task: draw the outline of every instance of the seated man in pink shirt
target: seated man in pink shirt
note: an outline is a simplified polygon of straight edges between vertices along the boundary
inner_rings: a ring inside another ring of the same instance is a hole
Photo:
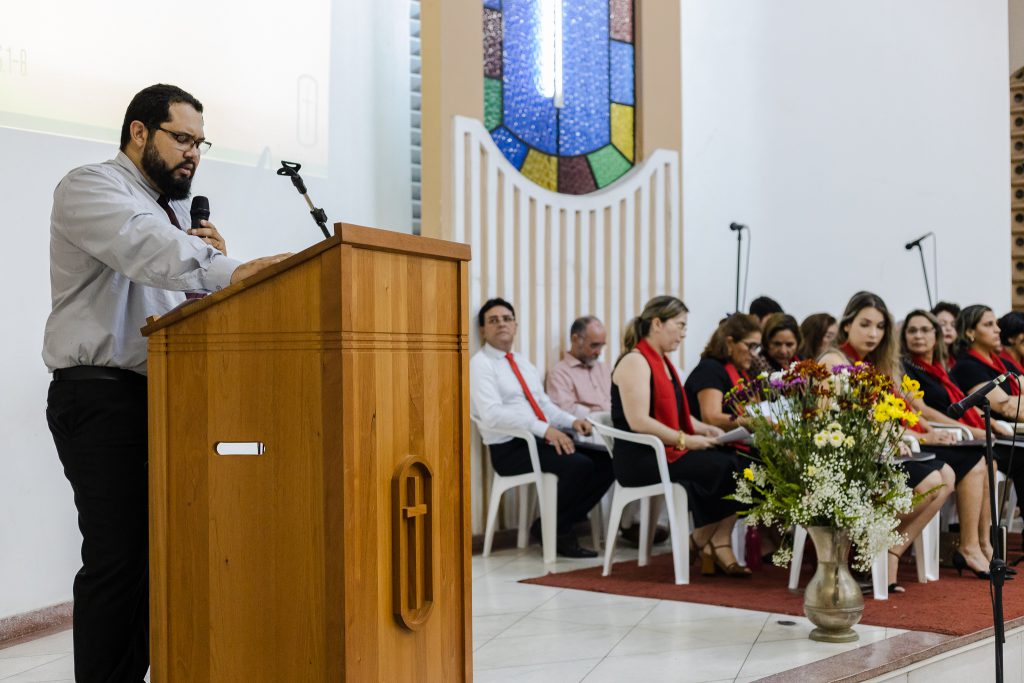
[[[599,359],[606,344],[607,334],[602,322],[594,316],[588,315],[576,319],[570,329],[570,350],[548,373],[546,380],[546,391],[549,397],[558,407],[580,419],[586,419],[591,413],[611,410],[611,367]],[[639,536],[639,525],[634,521],[630,527],[622,529],[623,539],[636,546]],[[660,526],[655,533],[655,543],[663,542],[668,536],[668,530]],[[628,508],[623,519],[633,519],[636,514],[630,515]],[[599,440],[595,439],[593,443],[603,450]]]

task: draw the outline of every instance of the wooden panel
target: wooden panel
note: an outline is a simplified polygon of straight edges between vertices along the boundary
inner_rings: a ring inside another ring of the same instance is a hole
[[[349,615],[362,615],[358,621],[349,620],[348,628],[363,635],[346,639],[345,654],[353,680],[395,681],[414,680],[445,681],[468,680],[470,643],[468,594],[470,590],[468,515],[468,474],[466,470],[464,400],[467,371],[467,340],[461,305],[465,295],[460,280],[461,264],[343,246],[342,269],[351,285],[342,292],[342,344],[344,393],[357,399],[345,401],[343,415],[347,553],[372,560],[345,564],[345,582]],[[432,469],[435,504],[432,517],[434,543],[435,607],[429,619],[415,632],[400,626],[391,611],[391,516],[391,475],[410,454],[423,458]],[[373,346],[357,343],[371,333],[378,339]]]

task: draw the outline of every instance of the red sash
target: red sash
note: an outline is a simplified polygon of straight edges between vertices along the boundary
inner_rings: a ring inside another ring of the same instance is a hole
[[[727,362],[723,365],[730,379],[732,387],[736,387],[739,383],[741,378],[747,382],[751,381],[748,373],[738,368],[731,362]],[[748,445],[737,443],[729,444],[742,453],[748,453],[752,450]]]
[[[849,342],[845,342],[839,349],[845,354],[852,364],[854,364],[863,360],[859,354],[852,347]]]
[[[912,364],[940,381],[948,396],[951,404],[958,402],[965,397],[964,393],[951,379],[945,369],[935,363],[927,363],[921,356],[915,355],[911,357]],[[964,413],[959,421],[967,426],[979,429],[984,429],[984,422],[977,409],[973,408]]]
[[[1004,351],[998,355],[1008,369],[1016,375],[1024,375],[1024,370],[1009,354]]]
[[[653,389],[653,394],[651,398],[654,419],[672,429],[677,430],[681,429],[687,434],[694,434],[687,398],[673,364],[662,355],[657,353],[645,340],[640,340],[636,348],[647,361],[651,369]],[[683,456],[687,451],[665,444],[667,461],[673,462]],[[681,411],[676,398],[676,394],[673,383],[680,388],[683,403]],[[664,373],[664,367],[668,367],[672,380]]]
[[[732,387],[736,387],[741,378],[747,382],[751,382],[749,375],[744,371],[739,369],[731,362],[726,362],[724,365],[726,371],[730,379]]]
[[[1000,375],[1007,373],[1009,371],[998,355],[992,354],[988,359],[972,348],[968,350],[967,354],[974,358],[987,367],[995,371]],[[1011,395],[1016,396],[1020,394],[1020,387],[1018,382],[1014,376],[1009,381],[1003,384],[1008,384]]]

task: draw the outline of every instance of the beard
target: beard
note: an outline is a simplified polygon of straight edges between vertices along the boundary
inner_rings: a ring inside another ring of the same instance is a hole
[[[162,159],[152,142],[147,140],[142,157],[142,168],[161,193],[170,199],[177,200],[186,199],[189,195],[195,167],[191,161],[185,161],[172,168]],[[192,172],[188,176],[180,178],[175,177],[175,171],[180,168],[189,168]]]

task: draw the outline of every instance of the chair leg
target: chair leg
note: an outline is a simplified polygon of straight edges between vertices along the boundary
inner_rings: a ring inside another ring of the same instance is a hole
[[[542,541],[544,563],[548,564],[556,562],[556,553],[558,481],[557,475],[545,473],[541,475],[541,485],[538,494],[543,500],[540,513],[541,517]]]
[[[689,538],[690,532],[688,502],[685,490],[680,486],[675,486],[673,492],[671,504],[667,503],[671,545],[672,549],[675,578],[675,584],[680,585],[689,584],[690,555]]]
[[[805,528],[799,525],[794,527],[792,557],[790,567],[790,574],[788,588],[795,591],[798,588],[804,550],[807,536],[807,532]]]
[[[734,525],[732,532],[732,549],[737,562],[741,566],[747,566],[746,559],[746,538],[747,524],[743,518],[739,518]]]
[[[610,573],[618,531],[621,520],[623,509],[627,503],[623,502],[624,498],[619,491],[620,485],[616,482],[609,513],[607,532],[604,551],[604,563],[602,575],[607,577]]]
[[[640,502],[641,509],[640,514],[640,530],[638,538],[638,566],[644,566],[648,565],[650,548],[646,541],[650,524],[651,512],[651,497],[643,497]]]
[[[919,583],[939,580],[938,569],[938,539],[939,522],[937,514],[925,526],[913,544]]]
[[[488,557],[491,553],[493,537],[497,515],[503,490],[497,487],[492,485],[490,500],[485,531],[483,550],[482,557]]]
[[[888,584],[889,580],[888,571],[888,552],[884,551],[875,556],[872,565],[872,575],[873,597],[877,600],[887,600],[888,596]]]
[[[599,553],[601,550],[601,533],[603,518],[600,502],[591,510],[588,516],[590,521],[592,545],[594,550]]]
[[[516,493],[518,501],[518,511],[519,517],[518,524],[517,547],[521,549],[527,547],[529,542],[529,534],[531,503],[531,488],[528,484],[517,488]]]

